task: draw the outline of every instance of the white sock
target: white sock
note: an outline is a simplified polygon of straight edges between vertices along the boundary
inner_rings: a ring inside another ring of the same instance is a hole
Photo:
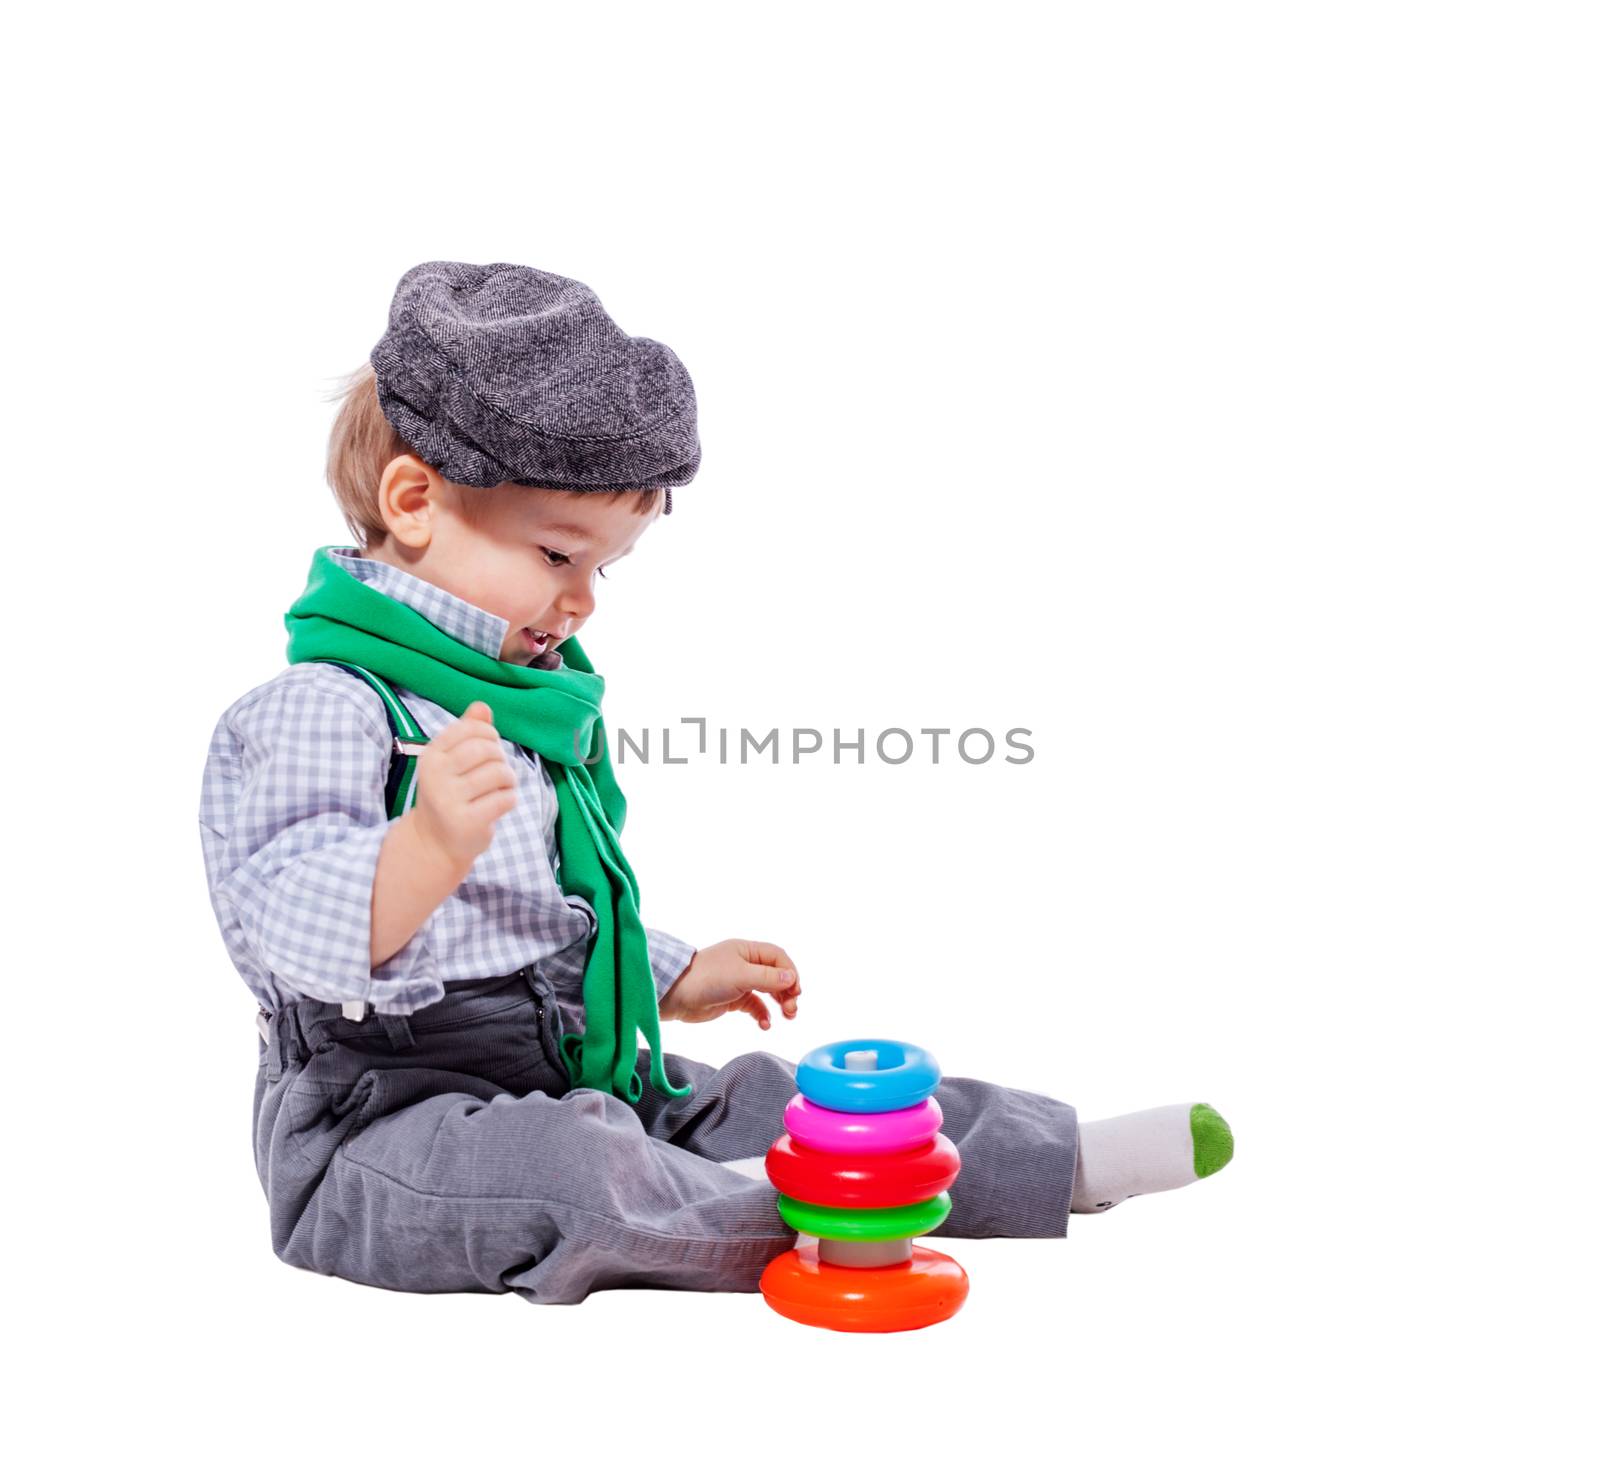
[[[722,1166],[756,1180],[767,1180],[765,1165],[766,1155],[762,1154],[754,1157],[726,1162]]]
[[[1079,1125],[1078,1161],[1071,1207],[1072,1213],[1097,1213],[1109,1208],[1129,1197],[1177,1188],[1217,1171],[1232,1157],[1232,1135],[1227,1123],[1205,1103],[1176,1103]]]

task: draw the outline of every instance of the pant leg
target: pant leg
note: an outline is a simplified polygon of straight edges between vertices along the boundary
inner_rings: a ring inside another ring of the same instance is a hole
[[[622,1287],[754,1292],[765,1264],[795,1244],[795,1233],[777,1216],[775,1191],[689,1149],[650,1135],[634,1107],[602,1092],[570,1086],[558,1055],[559,1018],[537,1016],[539,999],[489,994],[469,1021],[450,1000],[409,1016],[410,1045],[390,1045],[374,1027],[314,1017],[298,1045],[295,1022],[276,1023],[258,1084],[257,1159],[271,1214],[274,1250],[289,1264],[372,1285],[408,1291],[515,1292],[537,1303],[580,1303],[591,1291]]]
[[[941,1132],[957,1146],[962,1166],[951,1193],[952,1212],[935,1233],[955,1238],[1062,1238],[1067,1230],[1077,1158],[1078,1119],[1074,1107],[1043,1095],[977,1079],[945,1076],[934,1094],[944,1117]],[[649,1081],[650,1051],[641,1050],[637,1069],[646,1089],[636,1109],[649,1135],[721,1163],[762,1155],[783,1131],[783,1108],[796,1093],[795,1064],[762,1050],[740,1054],[718,1069],[669,1052],[664,1057],[668,1081],[675,1086],[693,1082],[694,1096],[674,1099],[660,1094]]]

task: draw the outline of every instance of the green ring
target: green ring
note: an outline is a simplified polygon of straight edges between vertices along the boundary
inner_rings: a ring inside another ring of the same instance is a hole
[[[778,1213],[791,1228],[801,1233],[834,1240],[881,1241],[917,1236],[934,1230],[949,1216],[953,1202],[948,1192],[942,1192],[932,1198],[912,1204],[874,1208],[848,1209],[798,1201],[780,1193],[778,1197]]]

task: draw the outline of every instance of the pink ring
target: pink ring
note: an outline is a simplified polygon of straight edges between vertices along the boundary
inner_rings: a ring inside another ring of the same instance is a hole
[[[817,1151],[831,1153],[889,1154],[904,1151],[930,1141],[942,1125],[942,1111],[934,1096],[910,1107],[880,1113],[844,1112],[823,1108],[798,1092],[785,1106],[784,1127],[794,1142]]]

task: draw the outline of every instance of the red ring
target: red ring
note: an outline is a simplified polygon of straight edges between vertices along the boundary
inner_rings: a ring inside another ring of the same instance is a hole
[[[825,1153],[800,1144],[784,1132],[771,1146],[764,1162],[767,1176],[778,1192],[807,1203],[846,1208],[880,1208],[920,1202],[944,1192],[955,1180],[960,1168],[960,1153],[948,1137],[937,1133],[933,1139],[900,1153],[871,1155]]]

